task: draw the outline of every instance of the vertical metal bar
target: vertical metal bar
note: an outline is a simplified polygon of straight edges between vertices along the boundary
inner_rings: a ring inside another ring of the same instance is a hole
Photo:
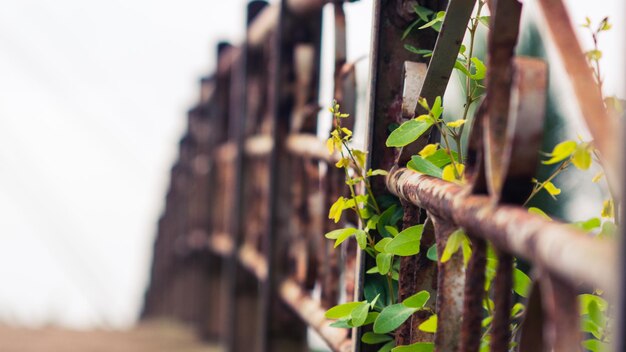
[[[271,95],[272,129],[272,137],[274,145],[270,159],[271,180],[270,191],[269,221],[264,251],[268,262],[268,279],[263,288],[262,306],[267,310],[263,312],[264,348],[268,351],[304,351],[308,349],[306,341],[306,326],[279,298],[279,289],[288,272],[286,261],[290,235],[288,227],[291,207],[289,189],[291,181],[290,172],[290,159],[285,144],[291,126],[294,103],[294,92],[288,88],[294,83],[294,59],[295,49],[298,44],[311,44],[318,48],[321,34],[321,10],[308,14],[306,18],[299,18],[289,11],[284,0],[282,1],[278,25],[275,32],[272,50],[271,85],[269,90]]]
[[[324,241],[323,245],[324,249],[324,256],[321,261],[322,281],[322,291],[321,298],[323,307],[330,308],[339,302],[339,281],[340,277],[339,258],[339,253],[334,247],[332,241]],[[340,169],[335,168],[333,164],[326,164],[326,172],[322,180],[325,190],[324,194],[325,200],[325,209],[329,209],[332,204],[341,194],[341,190],[344,179]],[[324,221],[324,232],[328,232],[335,229],[339,228],[340,224],[335,224],[329,220]]]
[[[464,266],[462,254],[458,250],[446,263],[438,262],[437,308],[436,308],[438,320],[437,331],[435,337],[435,350],[443,352],[450,352],[457,351],[460,343],[461,323],[461,319],[463,311],[463,291],[465,283]],[[438,258],[441,258],[445,247],[449,237],[458,227],[451,223],[446,222],[429,214],[430,218],[434,224]]]
[[[510,325],[510,314],[512,303],[512,281],[513,259],[511,255],[503,253],[498,253],[498,265],[496,270],[496,274],[494,282],[494,300],[495,308],[494,317],[492,322],[491,351],[498,352],[505,352],[509,350],[509,345],[511,336]]]
[[[542,301],[541,287],[538,281],[534,281],[526,307],[526,311],[524,315],[524,319],[521,326],[519,345],[519,352],[525,352],[546,351],[545,346],[543,333],[544,327],[544,315]]]
[[[433,31],[425,31],[417,32],[409,36],[403,42],[401,39],[405,30],[417,17],[414,12],[410,1],[398,0],[374,0],[373,5],[373,16],[372,39],[370,58],[370,70],[368,120],[368,125],[366,146],[368,151],[367,168],[389,170],[394,164],[396,151],[386,147],[386,140],[389,134],[389,124],[401,122],[404,72],[404,61],[428,61],[404,49],[405,44],[424,49],[433,49],[436,39],[437,33]],[[363,289],[366,278],[365,271],[374,264],[372,259],[360,252],[358,256],[359,266],[356,300],[363,299]],[[375,346],[362,344],[361,339],[364,329],[359,328],[353,339],[354,351],[375,351]],[[372,183],[372,190],[375,195],[388,194],[383,178],[373,178]],[[425,5],[434,10],[440,10],[444,8],[447,1],[429,1]]]
[[[545,272],[540,274],[541,289],[545,320],[543,324],[544,328],[544,337],[547,343],[549,349],[555,352],[578,351],[582,351],[581,340],[579,306],[576,289],[553,274]]]
[[[486,241],[481,239],[472,237],[472,254],[466,270],[466,279],[464,293],[463,319],[462,323],[461,334],[460,351],[465,352],[471,352],[478,351],[480,346],[483,311],[482,305],[485,293],[486,247]]]
[[[620,293],[613,295],[617,298],[616,321],[615,337],[616,336],[626,337],[626,228],[623,223],[626,218],[626,208],[623,203],[626,199],[626,187],[623,187],[621,197],[621,204],[619,207],[620,235],[619,242],[619,253],[618,255],[620,268],[617,280],[619,280],[618,291]],[[616,340],[615,347],[615,352],[626,352],[626,338],[622,338]],[[622,184],[626,179],[626,157],[622,155],[621,176]],[[621,128],[622,136],[626,136],[626,124],[622,119],[621,124]],[[622,138],[622,150],[624,150],[624,146],[623,137]]]
[[[401,258],[398,287],[398,303],[412,295],[422,290],[428,291],[432,297],[436,297],[437,264],[426,257],[427,250],[435,242],[432,222],[428,221],[424,227],[419,255]],[[418,327],[423,322],[429,318],[430,314],[426,311],[418,311],[408,320],[396,330],[395,340],[397,346],[404,345],[408,345],[418,342],[432,342],[434,338],[432,334],[421,331]],[[403,228],[407,228],[420,223],[421,218],[420,209],[406,202],[403,202],[404,213],[403,222]],[[428,303],[429,307],[434,309],[435,305],[435,299],[431,299]]]
[[[231,217],[229,234],[233,237],[234,250],[226,260],[227,277],[229,278],[229,298],[232,303],[227,306],[227,351],[260,351],[258,328],[259,317],[254,314],[260,312],[257,291],[258,284],[254,275],[244,269],[238,259],[238,254],[243,245],[246,229],[242,220],[246,215],[245,189],[247,180],[245,176],[248,168],[245,162],[245,143],[249,122],[248,114],[249,95],[254,93],[249,92],[249,78],[257,56],[255,51],[244,44],[237,62],[233,63],[231,77],[230,116],[231,121],[229,134],[236,146],[236,157],[233,161],[234,176],[232,189],[233,205],[229,210]],[[268,4],[264,1],[253,1],[248,4],[246,25],[247,29],[252,22]]]

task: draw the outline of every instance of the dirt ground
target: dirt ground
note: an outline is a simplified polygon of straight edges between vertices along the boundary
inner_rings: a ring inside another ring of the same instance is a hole
[[[124,331],[75,331],[52,328],[30,329],[0,325],[0,352],[144,352],[221,352],[220,348],[201,343],[192,332],[179,325],[166,322],[151,322],[142,324],[130,330]]]

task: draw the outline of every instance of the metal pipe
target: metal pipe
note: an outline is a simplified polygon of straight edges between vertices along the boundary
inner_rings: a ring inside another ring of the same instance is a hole
[[[486,196],[470,195],[468,188],[402,168],[391,171],[387,178],[387,188],[395,195],[427,210],[443,220],[451,221],[467,230],[471,234],[492,242],[497,248],[530,261],[561,277],[571,284],[581,283],[604,290],[614,295],[616,286],[616,246],[612,241],[595,239],[574,227],[555,221],[550,221],[540,216],[528,213],[526,209],[518,206],[496,205]]]
[[[289,305],[307,325],[314,329],[324,340],[333,351],[338,352],[347,352],[352,350],[352,344],[347,334],[348,330],[335,328],[330,326],[333,321],[325,318],[325,310],[320,305],[319,301],[314,299],[305,291],[292,280],[288,279],[281,284],[280,291],[280,295],[283,301]]]

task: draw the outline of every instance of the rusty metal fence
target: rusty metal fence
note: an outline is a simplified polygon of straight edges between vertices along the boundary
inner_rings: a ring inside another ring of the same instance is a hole
[[[216,73],[201,80],[199,103],[188,112],[188,130],[180,142],[180,153],[171,175],[165,210],[159,222],[150,286],[146,294],[143,317],[171,316],[193,324],[204,337],[223,343],[229,351],[307,351],[307,328],[315,329],[333,351],[369,351],[373,348],[360,342],[363,331],[333,328],[324,316],[325,310],[343,301],[362,300],[366,261],[353,240],[336,249],[322,234],[358,220],[348,218],[337,224],[327,220],[327,208],[345,192],[343,172],[334,167],[337,157],[329,155],[318,133],[322,7],[328,3],[334,10],[335,48],[334,96],[353,117],[356,101],[354,65],[346,61],[346,19],[343,1],[311,0],[284,0],[277,5],[253,0],[248,7],[247,39],[241,46],[219,45]],[[495,312],[490,350],[509,351],[513,255],[532,264],[533,287],[517,348],[521,351],[581,351],[577,293],[585,289],[604,289],[614,301],[618,287],[617,246],[612,241],[600,241],[575,228],[528,213],[518,201],[533,177],[542,135],[547,73],[545,61],[514,56],[522,7],[517,0],[493,0],[488,3],[491,11],[486,98],[476,116],[468,145],[467,186],[450,183],[403,168],[411,154],[439,137],[433,132],[417,141],[415,147],[396,150],[385,146],[390,124],[401,122],[419,112],[417,97],[432,99],[444,93],[476,0],[421,1],[422,6],[448,11],[440,33],[426,32],[406,39],[412,46],[434,50],[431,60],[420,62],[399,39],[408,24],[415,19],[414,0],[374,0],[368,100],[368,164],[374,169],[389,170],[389,175],[372,184],[375,194],[389,193],[400,198],[404,209],[404,228],[426,221],[421,254],[401,258],[398,301],[424,289],[436,296],[437,333],[421,333],[416,327],[428,317],[416,314],[394,333],[397,344],[434,341],[436,351],[479,351],[486,262],[486,240],[496,247],[499,263],[495,279]],[[614,191],[620,191],[616,126],[608,116],[593,77],[561,0],[536,0],[539,18],[574,91],[571,101],[581,112],[606,163],[606,171]],[[448,237],[458,227],[465,228],[475,250],[466,269],[459,254],[444,264],[425,259],[426,250],[434,243],[440,255]]]

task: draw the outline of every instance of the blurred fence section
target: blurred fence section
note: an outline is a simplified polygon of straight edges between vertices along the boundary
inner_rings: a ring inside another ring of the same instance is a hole
[[[346,20],[343,1],[287,0],[272,5],[253,0],[249,5],[247,40],[239,46],[219,45],[217,71],[201,81],[199,104],[188,111],[188,130],[181,140],[179,158],[171,170],[171,181],[155,244],[150,287],[146,294],[143,318],[170,316],[194,325],[204,337],[223,343],[229,351],[308,351],[307,328],[313,328],[333,351],[377,351],[359,341],[363,331],[333,328],[324,316],[325,310],[343,301],[362,300],[368,262],[352,239],[337,249],[322,234],[359,221],[348,217],[336,224],[327,218],[329,206],[346,192],[343,170],[335,168],[336,156],[329,155],[318,130],[322,6],[333,6],[335,15],[324,20],[335,22],[335,70],[332,91],[346,114],[355,112],[354,66],[346,61]],[[368,166],[391,171],[386,179],[380,178],[372,185],[376,194],[395,194],[403,203],[405,228],[429,219],[423,237],[421,254],[401,259],[399,283],[400,300],[426,288],[437,298],[438,327],[436,335],[419,333],[415,327],[426,318],[416,315],[395,332],[397,344],[434,341],[437,351],[479,351],[487,240],[497,249],[499,264],[495,280],[495,307],[491,351],[508,351],[510,340],[510,316],[513,255],[525,259],[534,269],[535,283],[518,347],[524,351],[572,351],[581,349],[576,294],[583,287],[600,288],[615,294],[616,281],[614,244],[594,240],[580,230],[530,214],[518,204],[536,164],[543,125],[547,64],[537,59],[513,57],[522,6],[515,0],[491,1],[487,99],[476,118],[469,145],[468,186],[453,184],[403,168],[414,149],[397,150],[385,147],[390,125],[415,117],[417,96],[431,99],[444,95],[475,0],[421,1],[422,5],[448,12],[441,32],[425,31],[401,41],[403,31],[416,17],[411,0],[374,0],[374,11],[373,34],[369,88]],[[539,0],[542,16],[557,20],[545,29],[561,54],[573,87],[596,85],[560,0]],[[614,160],[616,141],[609,126],[601,126],[596,121],[608,118],[594,89],[588,95],[577,88],[571,103],[579,105],[608,160]],[[443,264],[425,259],[426,250],[435,243],[440,256],[451,231],[462,225],[470,237],[475,251],[466,270],[458,256]],[[419,57],[404,49],[405,44],[434,51],[432,59]],[[417,146],[438,140],[435,131],[416,142]],[[618,184],[612,165],[607,174]]]

